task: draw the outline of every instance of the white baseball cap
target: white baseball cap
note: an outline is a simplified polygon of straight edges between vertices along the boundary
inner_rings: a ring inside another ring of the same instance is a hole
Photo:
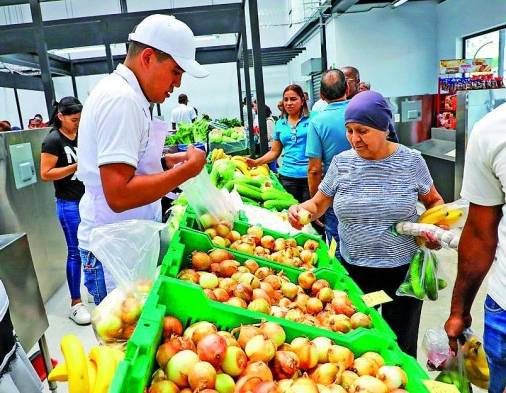
[[[195,39],[192,31],[186,24],[169,15],[154,14],[147,17],[140,22],[135,29],[135,31],[129,34],[129,40],[134,41],[146,45],[170,55],[183,70],[193,76],[199,78],[205,77],[209,75],[208,71],[201,65],[195,61]]]

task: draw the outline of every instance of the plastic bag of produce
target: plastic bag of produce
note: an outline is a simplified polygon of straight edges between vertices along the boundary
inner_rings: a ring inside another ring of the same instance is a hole
[[[460,234],[455,230],[447,230],[432,224],[426,224],[410,222],[400,222],[395,225],[394,231],[396,234],[416,236],[417,237],[422,235],[422,233],[429,233],[435,237],[439,241],[442,246],[446,248],[457,249],[459,244],[460,238]]]
[[[445,363],[443,370],[434,380],[445,383],[452,384],[458,389],[460,393],[472,393],[472,390],[465,366],[465,362],[463,353],[462,348],[459,343],[458,353],[454,356],[451,356]]]
[[[463,199],[460,199],[454,202],[436,206],[423,212],[418,219],[418,223],[423,224],[431,224],[447,229],[462,228],[464,225],[467,218],[469,206],[469,202]]]
[[[427,367],[430,371],[439,370],[443,370],[445,365],[446,361],[452,357],[452,353],[449,344],[447,335],[443,328],[437,329],[428,329],[424,336],[423,343],[423,347],[427,355]]]
[[[488,389],[489,379],[489,368],[485,352],[480,338],[473,334],[472,329],[466,329],[464,332],[464,336],[466,340],[462,348],[465,369],[469,380],[472,384],[484,389]]]
[[[235,208],[229,192],[225,189],[220,190],[214,186],[208,173],[204,167],[199,175],[186,181],[180,187],[184,192],[189,204],[197,216],[198,221],[202,228],[206,229],[216,225],[221,221],[225,221],[229,223],[233,222],[238,212]]]
[[[438,299],[438,291],[446,288],[447,282],[441,276],[440,268],[437,256],[432,250],[423,247],[415,253],[405,279],[396,292],[397,296],[409,296],[417,298],[421,300],[432,300],[434,301]]]
[[[111,274],[117,287],[92,311],[92,323],[96,334],[99,340],[105,343],[123,342],[129,339],[133,332],[154,279],[160,248],[160,240],[159,233],[167,226],[158,222],[143,220],[129,220],[102,226],[92,230],[90,238],[90,250]]]

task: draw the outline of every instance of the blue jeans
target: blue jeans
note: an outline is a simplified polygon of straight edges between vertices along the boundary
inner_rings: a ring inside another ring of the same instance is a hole
[[[67,280],[70,293],[72,300],[80,299],[81,265],[81,261],[78,248],[77,230],[80,222],[79,205],[79,201],[61,199],[57,197],[56,202],[56,212],[64,233],[68,249],[66,269]]]
[[[506,310],[502,309],[491,297],[487,295],[484,306],[485,310],[484,337],[484,346],[487,357],[490,372],[489,393],[503,393],[506,388]]]
[[[335,214],[332,205],[326,212],[324,216],[325,218],[325,232],[329,245],[333,237],[337,243],[337,246],[335,256],[341,260],[341,257],[339,247],[338,221],[338,220]]]
[[[83,265],[84,275],[84,283],[89,293],[93,296],[95,305],[98,305],[107,295],[107,290],[104,275],[104,271],[102,263],[89,251],[83,249],[79,249],[81,260]]]

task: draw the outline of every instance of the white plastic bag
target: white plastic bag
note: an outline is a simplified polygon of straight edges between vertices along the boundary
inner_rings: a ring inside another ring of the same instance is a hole
[[[154,279],[160,250],[160,241],[159,232],[165,228],[166,224],[145,220],[127,220],[116,223],[106,225],[93,229],[90,236],[90,250],[111,274],[117,287],[107,295],[105,299],[93,310],[92,323],[98,338],[105,343],[127,341],[133,332]]]
[[[425,334],[423,340],[423,347],[427,355],[427,366],[430,371],[438,370],[442,370],[447,360],[452,357],[452,353],[449,344],[447,335],[443,328],[437,329],[428,329]]]

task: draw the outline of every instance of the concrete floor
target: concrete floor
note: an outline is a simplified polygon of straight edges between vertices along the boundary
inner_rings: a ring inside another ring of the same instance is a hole
[[[69,304],[69,295],[66,285],[61,287],[46,305],[46,309],[50,326],[46,334],[49,348],[52,357],[62,362],[63,358],[59,345],[62,336],[71,333],[76,334],[81,340],[87,351],[97,343],[91,326],[80,327],[75,324],[68,318]],[[457,256],[455,251],[447,250],[440,250],[438,254],[440,262],[440,266],[443,270],[449,284],[447,288],[439,293],[439,299],[435,302],[424,302],[420,326],[419,343],[420,349],[423,337],[427,329],[441,327],[448,317],[451,298],[451,294],[457,271]],[[483,305],[486,294],[486,285],[484,284],[479,292],[472,309],[473,323],[473,330],[478,336],[483,337]],[[424,366],[426,362],[426,355],[421,349],[418,356],[419,363]],[[68,393],[66,383],[58,383],[58,393]],[[486,392],[475,387],[474,392],[479,393]],[[44,392],[50,392],[46,383]],[[433,378],[437,373],[430,373]],[[83,288],[82,293],[86,293]],[[90,309],[94,306],[90,304]]]

